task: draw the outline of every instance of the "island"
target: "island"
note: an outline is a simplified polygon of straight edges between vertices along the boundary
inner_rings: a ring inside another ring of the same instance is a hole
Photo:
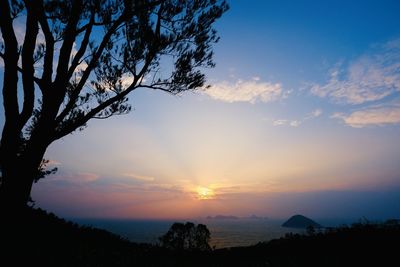
[[[217,216],[212,217],[214,216],[207,216],[206,219],[210,219],[223,220],[235,220],[240,219],[236,216],[228,215],[215,215]]]
[[[312,226],[310,227],[318,228],[322,228],[322,226],[311,219],[306,217],[302,215],[295,215],[291,217],[281,225],[284,227],[293,228],[306,228]]]

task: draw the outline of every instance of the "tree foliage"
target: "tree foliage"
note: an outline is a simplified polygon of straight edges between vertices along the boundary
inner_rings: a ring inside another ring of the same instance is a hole
[[[68,1],[54,0],[0,0],[0,22],[1,34],[0,57],[4,62],[3,99],[5,120],[0,147],[0,166],[3,176],[0,189],[8,184],[17,187],[20,182],[8,181],[24,175],[31,182],[38,176],[33,174],[38,171],[47,147],[53,142],[75,131],[84,129],[89,119],[103,119],[116,115],[128,113],[131,109],[127,95],[138,88],[145,88],[164,91],[173,94],[205,87],[205,76],[201,69],[214,67],[212,45],[219,40],[213,24],[228,8],[226,1],[208,0],[73,0]],[[16,173],[15,166],[24,166],[24,174]],[[24,32],[23,41],[19,40],[19,32]]]
[[[209,243],[210,237],[210,233],[206,226],[202,224],[196,225],[190,222],[184,223],[174,223],[166,234],[160,237],[161,246],[174,250],[196,250],[207,251],[211,250]]]

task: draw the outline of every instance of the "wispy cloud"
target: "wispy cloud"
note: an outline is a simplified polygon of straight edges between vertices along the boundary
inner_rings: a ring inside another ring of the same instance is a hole
[[[393,103],[395,104],[387,105],[383,106],[383,105],[369,107],[364,109],[353,112],[349,114],[339,113],[335,113],[330,117],[342,120],[346,124],[352,127],[359,128],[370,126],[383,126],[387,125],[400,124],[400,103]]]
[[[247,102],[251,103],[262,102],[270,102],[278,100],[287,96],[283,89],[282,85],[279,83],[275,83],[265,82],[261,81],[259,77],[254,77],[250,80],[245,81],[241,80],[238,80],[235,82],[222,81],[213,85],[208,89],[204,91],[204,93],[214,99],[222,101],[231,103],[236,102]]]
[[[311,87],[311,92],[320,97],[327,97],[337,102],[342,102],[350,104],[360,104],[380,100],[396,92],[400,92],[400,38],[382,45],[377,45],[372,50],[356,59],[345,68],[340,64],[329,72],[330,78],[325,84],[313,84]]]
[[[47,165],[52,166],[62,165],[62,163],[58,161],[54,160],[49,160],[47,164]]]
[[[46,179],[46,181],[53,182],[66,182],[70,184],[81,184],[93,182],[99,179],[100,177],[99,175],[94,173],[88,172],[84,172],[72,173],[68,172],[64,173],[62,172],[60,173],[55,175],[48,179]]]
[[[305,120],[310,119],[312,119],[318,117],[323,113],[322,109],[318,109],[320,108],[316,109],[310,113],[304,118]]]
[[[302,118],[300,119],[295,120],[279,119],[275,120],[272,122],[273,126],[286,126],[297,127],[299,126],[306,121],[318,117],[322,114],[322,110],[320,109],[315,109],[315,110],[311,112]]]
[[[302,123],[302,121],[298,120],[291,120],[281,119],[277,119],[279,120],[274,120],[272,124],[274,125],[272,126],[286,126],[297,127],[301,125]]]
[[[145,181],[154,181],[155,179],[154,177],[150,176],[140,175],[135,173],[131,173],[132,172],[128,173],[123,173],[120,175],[131,178],[138,180]]]
[[[287,125],[289,121],[287,120],[281,119],[277,119],[279,120],[274,120],[273,123],[274,126],[278,126]]]
[[[296,127],[300,126],[302,122],[298,120],[292,120],[294,121],[290,121],[289,125],[292,127]]]

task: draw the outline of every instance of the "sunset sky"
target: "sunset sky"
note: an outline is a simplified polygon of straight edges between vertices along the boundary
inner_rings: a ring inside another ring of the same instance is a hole
[[[34,185],[33,198],[39,206],[66,217],[141,218],[189,218],[219,214],[243,216],[255,215],[282,218],[298,213],[318,218],[356,218],[386,219],[400,215],[400,1],[257,1],[231,0],[229,11],[215,24],[221,39],[215,47],[216,68],[206,71],[211,89],[175,96],[142,88],[130,96],[133,110],[130,114],[99,121],[91,121],[83,132],[77,132],[53,144],[45,156],[60,171]]]

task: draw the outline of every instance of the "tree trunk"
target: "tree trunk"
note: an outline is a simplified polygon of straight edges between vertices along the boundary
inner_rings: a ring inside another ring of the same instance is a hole
[[[2,182],[0,188],[0,206],[3,214],[5,212],[11,215],[15,213],[17,214],[26,207],[27,203],[29,199],[33,181],[35,173],[31,171],[28,171],[29,167],[27,164],[16,164],[13,166],[3,166],[3,173]]]
[[[34,175],[28,173],[25,166],[16,163],[15,166],[4,166],[2,181],[0,188],[0,243],[3,251],[2,255],[5,261],[7,259],[15,263],[15,262],[22,263],[33,255],[29,255],[31,249],[28,244],[32,244],[39,241],[30,239],[30,232],[36,230],[31,227],[32,221],[32,217],[30,217],[30,210],[27,204],[29,199]]]
[[[0,205],[1,213],[17,214],[25,209],[30,198],[31,191],[33,182],[37,175],[42,160],[47,147],[47,145],[37,146],[36,142],[36,146],[29,148],[14,161],[7,161],[2,164],[2,178],[0,188]]]
[[[32,185],[38,174],[39,168],[45,152],[49,144],[47,136],[43,134],[40,138],[34,140],[32,135],[27,144],[19,144],[20,149],[15,151],[2,149],[1,173],[2,177],[0,187],[0,246],[6,248],[5,256],[15,260],[25,260],[20,255],[28,255],[32,249],[26,244],[36,244],[37,240],[28,240],[31,236],[31,231],[36,231],[31,227],[32,220],[31,211],[27,205],[31,194]],[[1,148],[8,148],[9,146],[6,139],[2,139]]]

